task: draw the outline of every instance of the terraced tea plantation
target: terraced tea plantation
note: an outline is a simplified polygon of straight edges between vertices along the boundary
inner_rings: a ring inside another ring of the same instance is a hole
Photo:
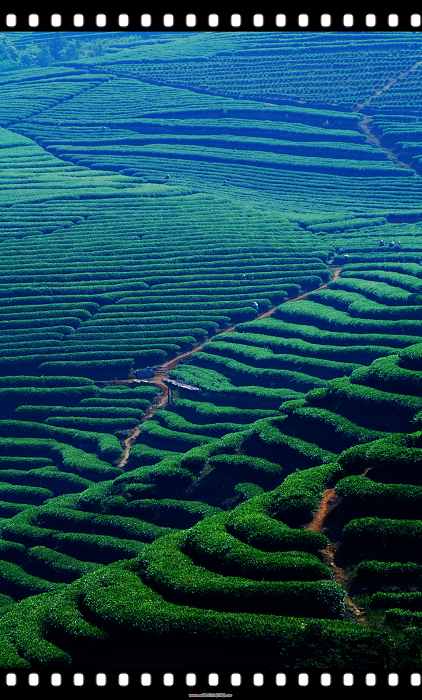
[[[15,33],[0,36],[5,63],[0,65],[0,363],[0,668],[5,669],[140,669],[242,668],[249,664],[272,668],[333,670],[420,670],[422,634],[422,189],[421,35],[414,33],[111,33]]]

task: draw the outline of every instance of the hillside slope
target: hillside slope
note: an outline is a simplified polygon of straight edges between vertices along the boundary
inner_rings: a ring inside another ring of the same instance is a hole
[[[420,484],[422,349],[422,213],[420,81],[422,39],[417,33],[111,33],[84,35],[10,32],[2,43],[0,127],[0,500],[0,662],[4,668],[95,664],[100,658],[117,667],[158,658],[176,666],[184,661],[174,650],[174,641],[199,664],[198,639],[220,663],[268,654],[268,661],[299,669],[305,655],[316,668],[348,668],[364,657],[367,668],[416,667],[420,662]]]

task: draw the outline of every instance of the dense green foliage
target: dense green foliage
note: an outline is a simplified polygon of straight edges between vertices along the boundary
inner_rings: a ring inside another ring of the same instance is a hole
[[[107,32],[88,34],[12,32],[0,38],[0,247],[0,664],[1,668],[126,667],[152,662],[169,668],[189,662],[235,665],[263,659],[281,668],[334,670],[419,668],[422,612],[421,503],[422,330],[420,37],[413,33],[157,33]]]

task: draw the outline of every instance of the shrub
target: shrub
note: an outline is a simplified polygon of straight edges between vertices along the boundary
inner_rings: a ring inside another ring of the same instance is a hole
[[[418,371],[422,370],[422,343],[420,344],[413,345],[401,351],[399,355],[399,364],[403,367],[417,372]]]
[[[294,472],[288,476],[280,486],[272,492],[267,508],[267,512],[277,519],[281,520],[290,526],[296,527],[310,521],[314,513],[317,509],[324,490],[336,481],[342,472],[338,464],[333,463]]]
[[[288,415],[283,430],[294,435],[306,435],[307,439],[318,443],[321,447],[335,451],[343,450],[358,443],[370,441],[383,436],[383,432],[369,429],[355,423],[341,415],[332,411],[307,405],[305,400],[285,401],[279,409]]]
[[[422,389],[422,377],[416,372],[403,368],[399,365],[397,356],[389,356],[391,357],[382,358],[375,360],[369,367],[356,370],[351,374],[351,383],[359,383],[381,389],[385,391],[420,396]]]
[[[279,425],[272,423],[266,422],[263,425],[250,431],[247,435],[244,442],[244,449],[252,456],[261,456],[272,461],[277,461],[282,454],[283,465],[288,471],[292,471],[297,468],[305,468],[318,465],[324,462],[332,461],[334,457],[334,453],[323,449],[318,445],[282,432],[283,428],[283,424]]]
[[[280,465],[258,457],[251,457],[247,455],[233,454],[217,454],[210,457],[208,461],[208,468],[218,471],[222,478],[229,478],[236,482],[240,480],[252,481],[267,487],[267,488],[279,482],[282,472]]]
[[[295,316],[294,310],[295,302],[289,307],[289,320],[283,320],[279,318],[269,318],[257,320],[238,327],[238,332],[249,332],[272,336],[280,336],[286,338],[296,338],[313,343],[344,346],[358,346],[367,345],[385,346],[389,349],[394,348],[403,348],[419,340],[419,330],[416,330],[414,335],[410,332],[404,332],[404,328],[397,328],[396,332],[386,333],[375,320],[371,325],[371,331],[364,331],[360,329],[350,327],[347,314],[344,320],[345,326],[343,331],[334,325],[328,329],[320,327],[309,318],[307,322]],[[326,313],[322,304],[319,316],[324,317]]]
[[[257,367],[272,368],[278,370],[289,370],[296,371],[322,378],[327,379],[352,372],[358,365],[350,362],[337,362],[332,360],[308,357],[277,353],[262,348],[245,345],[238,345],[232,342],[213,341],[206,346],[207,353],[217,354],[246,362],[250,365]]]
[[[51,590],[55,587],[55,584],[40,577],[34,576],[29,573],[19,565],[8,561],[2,561],[0,569],[0,578],[2,589],[6,594],[18,599],[27,596],[36,595],[43,592]]]
[[[119,377],[127,377],[133,367],[133,360],[129,359],[122,359],[120,360],[87,361],[85,362],[74,361],[50,362],[43,362],[40,366],[40,371],[50,374],[54,374],[61,370],[69,373],[69,375],[79,374],[94,378],[98,378],[114,376]]]
[[[176,500],[172,498],[165,498],[161,497],[159,500],[153,499],[145,499],[134,500],[129,503],[127,507],[127,514],[156,524],[166,528],[187,528],[192,526],[200,519],[204,517],[215,513],[218,509],[202,502],[189,500]]]
[[[268,387],[290,387],[294,390],[299,391],[305,391],[311,388],[325,385],[323,381],[317,377],[312,376],[301,371],[282,369],[262,369],[255,367],[233,360],[200,352],[195,354],[191,364],[196,366],[216,369],[226,376],[235,384],[258,385],[262,384]]]
[[[247,332],[247,323],[243,327],[239,327],[238,331],[225,335],[225,345],[232,343],[237,347],[245,346],[253,351],[257,348],[267,348],[275,353],[297,355],[301,358],[307,356],[348,363],[367,363],[378,357],[386,355],[389,351],[394,353],[394,348],[383,344],[353,345],[334,344],[322,343],[319,334],[324,333],[316,329],[310,329],[304,326],[299,326],[299,330],[309,329],[307,339],[291,337],[283,337],[276,334],[272,335],[267,332],[259,333]],[[207,351],[214,346],[214,342],[207,346]],[[312,330],[316,331],[313,339],[311,335]],[[335,341],[341,333],[332,339]],[[273,321],[275,319],[266,319]]]
[[[377,478],[383,481],[405,482],[416,483],[420,481],[420,472],[418,467],[422,459],[422,452],[417,441],[419,433],[410,436],[391,436],[360,446],[356,446],[347,450],[340,455],[338,461],[347,473],[361,473],[366,470],[371,469],[371,478]]]
[[[194,562],[210,570],[227,575],[238,576],[255,580],[315,580],[330,578],[330,570],[314,555],[298,551],[268,553],[240,541],[231,535],[225,527],[226,515],[222,514],[199,522],[187,533],[182,549]]]
[[[97,565],[89,562],[84,562],[79,559],[62,553],[44,546],[36,546],[29,549],[26,564],[27,569],[31,571],[32,575],[36,575],[45,578],[49,581],[60,583],[68,583],[85,574],[95,569]]]
[[[422,535],[422,521],[416,520],[396,520],[389,518],[366,517],[351,520],[343,529],[342,554],[350,560],[369,558],[375,558],[387,561],[411,561],[418,562],[422,560],[420,551],[418,547],[418,542]]]
[[[342,499],[342,512],[347,517],[357,517],[369,515],[381,517],[400,518],[416,518],[421,514],[422,496],[422,487],[405,484],[382,484],[374,482],[365,477],[353,476],[340,480],[336,486],[336,491]]]
[[[45,420],[46,424],[70,429],[83,430],[108,433],[112,432],[128,430],[138,425],[139,419],[135,418],[96,418],[63,416],[59,415],[50,417]]]
[[[179,603],[190,604],[195,601],[197,607],[216,608],[222,610],[230,610],[234,608],[239,611],[283,613],[293,615],[335,618],[344,615],[343,592],[334,582],[326,581],[279,582],[246,580],[239,577],[222,576],[194,564],[180,549],[180,538],[174,535],[156,541],[140,558],[140,567],[143,580],[151,585],[168,598]],[[170,556],[172,561],[171,574],[167,566]]]
[[[385,561],[370,560],[360,562],[353,568],[351,582],[352,590],[356,591],[363,590],[376,591],[382,589],[405,589],[413,587],[420,587],[422,584],[422,564],[411,562],[394,562]]]
[[[375,609],[380,608],[384,609],[391,608],[399,608],[422,612],[422,592],[418,591],[413,591],[411,592],[379,592],[371,595],[369,603],[370,607]]]
[[[422,613],[418,611],[416,612],[398,608],[391,608],[386,611],[385,618],[386,623],[394,626],[418,628],[422,625]]]
[[[356,318],[343,311],[330,308],[329,315],[324,305],[313,301],[303,300],[299,303],[287,303],[279,307],[276,314],[277,318],[289,321],[297,321],[300,323],[307,323],[314,324],[323,329],[347,332],[362,333],[372,333],[376,334],[380,329],[380,323],[376,320]],[[382,330],[385,332],[414,334],[419,336],[420,328],[420,324],[415,320],[399,319],[401,320],[384,320],[382,324]]]
[[[151,420],[143,424],[142,433],[142,437],[145,444],[163,449],[186,450],[194,446],[206,443],[209,439],[208,435],[194,434],[182,431],[170,430],[162,426],[156,421]]]
[[[266,551],[302,551],[312,553],[316,553],[326,545],[327,539],[323,534],[289,527],[285,524],[277,521],[265,514],[238,510],[233,518],[229,518],[227,522],[227,530],[240,540],[250,545]]]
[[[420,398],[391,392],[353,383],[347,378],[339,378],[332,381],[327,388],[307,395],[307,400],[310,404],[322,407],[345,416],[350,420],[373,429],[382,430],[388,430],[391,425],[391,416],[394,415],[396,430],[406,431],[411,427],[412,420],[422,404]]]

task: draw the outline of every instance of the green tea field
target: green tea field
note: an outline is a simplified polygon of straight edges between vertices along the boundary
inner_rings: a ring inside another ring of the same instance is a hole
[[[422,36],[417,33],[174,32],[0,33],[0,626],[0,669],[168,668],[246,665],[253,660],[287,669],[346,670],[418,670],[422,663],[422,446]]]

